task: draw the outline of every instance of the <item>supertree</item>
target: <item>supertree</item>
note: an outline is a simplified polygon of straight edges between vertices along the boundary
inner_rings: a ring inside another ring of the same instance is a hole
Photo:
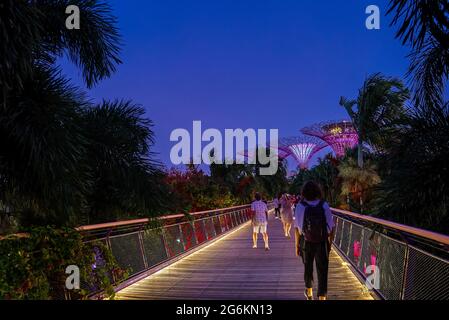
[[[306,135],[316,137],[327,143],[331,147],[335,153],[337,157],[342,157],[345,153],[346,149],[350,149],[355,147],[358,143],[358,135],[351,121],[347,120],[343,120],[339,121],[331,121],[319,123],[302,129],[301,132]]]
[[[280,153],[285,153],[293,156],[302,170],[308,168],[309,162],[313,155],[328,145],[321,140],[317,138],[310,136],[300,135],[302,136],[298,136],[285,138],[280,139],[279,147]]]

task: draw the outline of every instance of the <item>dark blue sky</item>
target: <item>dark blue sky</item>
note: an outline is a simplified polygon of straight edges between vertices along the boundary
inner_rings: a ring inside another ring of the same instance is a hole
[[[394,38],[394,29],[389,27],[389,17],[384,17],[387,0],[332,0],[327,1],[271,0],[199,0],[192,1],[154,0],[111,0],[124,41],[123,62],[116,74],[90,91],[90,96],[96,99],[130,98],[145,106],[149,117],[155,122],[156,148],[160,160],[169,165],[169,152],[172,144],[169,140],[170,132],[176,128],[191,128],[193,120],[202,120],[203,126],[217,128],[279,128],[281,136],[295,135],[301,127],[320,121],[347,117],[345,111],[337,104],[341,95],[349,97],[355,96],[366,75],[377,71],[392,76],[404,77],[408,62],[406,56],[409,51]],[[381,30],[368,31],[365,27],[365,8],[372,3],[378,5],[382,11]],[[82,85],[78,72],[71,66],[64,63],[64,68],[77,84]]]

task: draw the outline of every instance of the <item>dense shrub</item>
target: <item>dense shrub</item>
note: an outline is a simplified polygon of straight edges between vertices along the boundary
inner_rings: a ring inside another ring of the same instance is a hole
[[[126,272],[118,267],[109,249],[100,242],[84,243],[80,234],[72,229],[54,229],[50,227],[31,228],[26,234],[10,235],[0,240],[0,299],[38,299],[42,300],[57,299],[86,299],[91,292],[104,291],[104,296],[113,298],[113,278],[117,281],[126,278]],[[65,272],[68,265],[75,265],[79,267],[81,284],[80,290],[69,291],[65,289],[65,283],[68,276]]]

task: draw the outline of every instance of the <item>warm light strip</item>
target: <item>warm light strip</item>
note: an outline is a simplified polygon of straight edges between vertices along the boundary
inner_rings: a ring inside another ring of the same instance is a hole
[[[352,277],[345,280],[348,282],[354,281],[354,285],[356,283],[360,283],[361,286],[364,293],[366,293],[365,292],[370,294],[371,300],[374,300],[376,297],[373,292],[368,289],[363,279],[357,275],[357,271],[353,270],[351,264],[346,261],[341,255],[338,250],[334,249],[335,254],[336,258],[341,265],[345,268],[349,270],[352,276]]]

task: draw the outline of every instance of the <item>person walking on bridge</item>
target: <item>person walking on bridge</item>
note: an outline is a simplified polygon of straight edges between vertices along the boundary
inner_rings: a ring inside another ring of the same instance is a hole
[[[280,214],[281,205],[280,202],[282,195],[280,192],[274,199],[273,201],[273,205],[275,209],[275,218],[279,220]]]
[[[294,202],[293,197],[285,193],[286,194],[283,194],[280,201],[281,207],[281,217],[283,225],[284,233],[285,237],[289,238],[291,237],[290,233],[293,221],[293,209],[292,207]]]
[[[328,274],[329,256],[332,242],[334,227],[334,222],[329,206],[322,198],[322,193],[319,185],[314,182],[310,181],[305,183],[302,189],[302,199],[298,204],[295,210],[295,227],[296,249],[296,255],[302,257],[304,265],[305,295],[308,300],[313,300],[313,265],[315,260],[318,282],[318,296],[319,300],[326,300],[328,285]]]
[[[251,205],[252,222],[253,230],[253,248],[257,248],[258,233],[262,233],[266,251],[270,250],[269,245],[269,240],[267,231],[268,219],[268,208],[266,203],[261,200],[261,196],[258,192],[255,195],[255,201]]]

